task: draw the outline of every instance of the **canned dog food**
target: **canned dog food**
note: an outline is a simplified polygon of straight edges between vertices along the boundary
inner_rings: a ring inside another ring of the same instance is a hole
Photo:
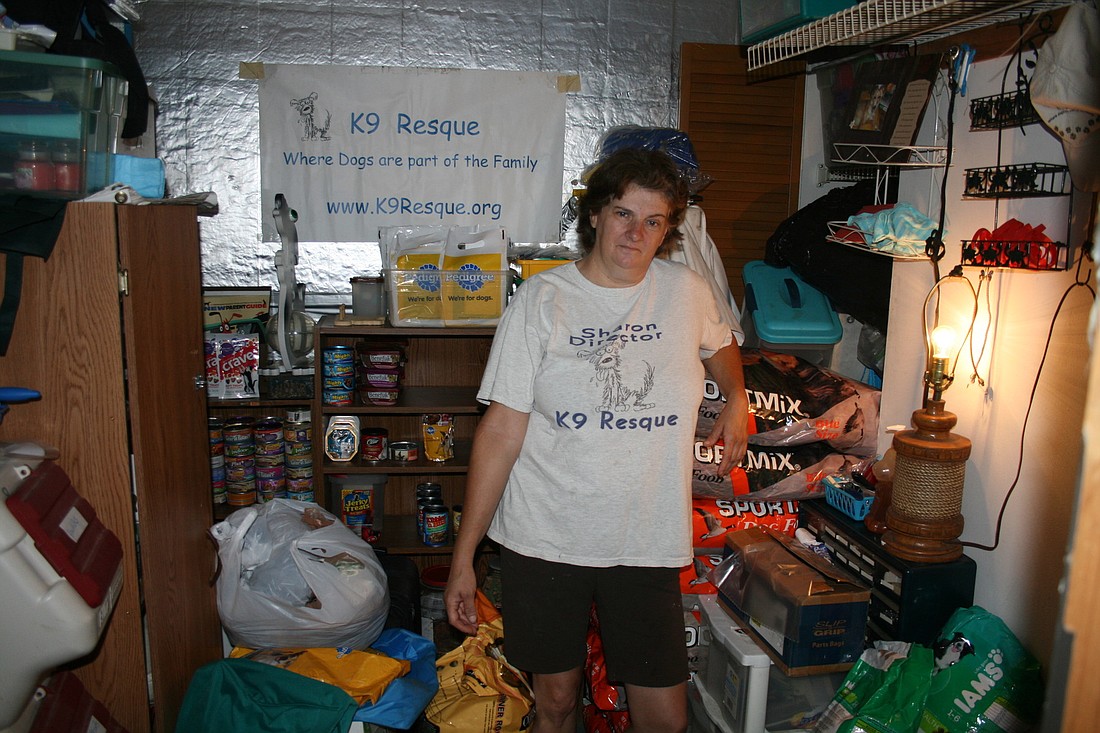
[[[358,453],[360,440],[359,427],[359,419],[355,416],[333,416],[330,420],[326,435],[325,453],[332,461],[349,461]]]
[[[423,532],[422,539],[424,544],[431,547],[440,547],[446,545],[449,537],[449,510],[444,504],[431,504],[424,508]]]
[[[360,395],[364,402],[376,406],[393,406],[397,401],[399,394],[399,389],[393,388],[367,387],[360,390]]]
[[[388,430],[384,428],[376,427],[362,429],[362,437],[361,458],[366,461],[376,463],[386,458],[388,454]]]
[[[400,370],[369,370],[362,373],[363,382],[369,387],[380,388],[397,388],[399,384],[401,376]]]
[[[404,463],[417,461],[419,458],[419,444],[415,441],[397,441],[389,444],[389,451],[390,459],[394,461]]]
[[[359,362],[368,369],[398,369],[403,361],[403,350],[396,346],[375,346],[362,346],[359,350]]]

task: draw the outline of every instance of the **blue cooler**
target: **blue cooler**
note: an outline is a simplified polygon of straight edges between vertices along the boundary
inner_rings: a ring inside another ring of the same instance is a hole
[[[777,268],[758,260],[749,262],[743,267],[742,275],[745,286],[745,306],[743,310],[750,317],[741,319],[745,333],[745,346],[796,355],[818,366],[829,367],[834,345],[841,339],[842,330],[839,318],[824,294],[803,281],[789,268]]]

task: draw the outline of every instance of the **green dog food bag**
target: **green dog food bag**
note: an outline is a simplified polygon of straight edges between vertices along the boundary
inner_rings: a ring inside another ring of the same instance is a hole
[[[920,733],[1011,733],[1029,728],[1039,720],[1043,704],[1044,692],[1039,662],[1022,645],[1000,618],[978,606],[956,610],[944,627],[934,647],[935,666],[927,701],[919,727]]]

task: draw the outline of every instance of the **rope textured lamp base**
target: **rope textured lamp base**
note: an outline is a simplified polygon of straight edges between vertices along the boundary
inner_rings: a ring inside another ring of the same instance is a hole
[[[953,434],[950,430],[956,423],[955,415],[944,410],[942,401],[930,400],[925,408],[912,413],[914,429],[895,434],[893,446],[897,455],[891,505],[886,514],[887,529],[883,536],[884,548],[892,554],[908,561],[935,563],[952,561],[962,556],[962,547],[958,539],[965,525],[961,510],[966,461],[971,451],[971,442],[964,437]]]

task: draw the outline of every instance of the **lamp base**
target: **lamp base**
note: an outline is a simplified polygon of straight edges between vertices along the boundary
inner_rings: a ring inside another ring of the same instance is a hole
[[[954,561],[963,555],[963,548],[958,538],[963,531],[964,519],[960,513],[948,518],[922,519],[909,516],[897,510],[895,506],[891,506],[886,513],[886,531],[882,537],[885,550],[895,556],[908,561],[922,563],[940,563]]]

